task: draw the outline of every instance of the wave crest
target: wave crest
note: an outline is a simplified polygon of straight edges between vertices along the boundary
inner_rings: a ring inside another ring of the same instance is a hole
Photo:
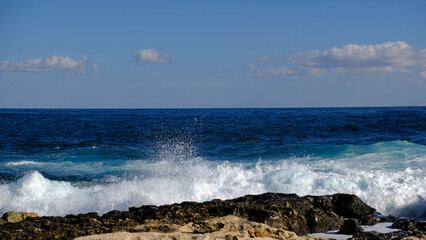
[[[333,194],[338,192],[356,194],[368,204],[383,214],[390,214],[398,216],[425,218],[426,180],[424,170],[408,168],[402,171],[393,172],[380,170],[368,171],[349,168],[335,164],[326,168],[322,165],[318,166],[294,161],[259,161],[255,163],[239,163],[206,161],[200,158],[194,158],[190,160],[149,162],[145,161],[129,161],[126,167],[130,169],[136,169],[139,174],[130,178],[114,178],[102,183],[96,182],[81,184],[49,180],[37,171],[28,173],[18,181],[0,185],[0,212],[11,211],[34,211],[41,215],[65,215],[71,213],[77,213],[95,211],[101,214],[114,209],[125,210],[129,207],[150,204],[158,205],[186,201],[204,201],[216,198],[224,199],[237,197],[248,194],[257,194],[267,192],[295,193],[299,195],[318,195]]]

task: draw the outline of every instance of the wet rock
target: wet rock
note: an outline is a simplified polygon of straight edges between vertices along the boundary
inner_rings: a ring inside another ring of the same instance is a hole
[[[193,202],[185,202],[178,204],[155,206],[151,205],[131,208],[127,211],[112,211],[100,216],[96,213],[92,213],[73,215],[68,215],[64,217],[48,217],[30,218],[16,223],[8,222],[0,226],[0,239],[72,239],[76,237],[96,234],[111,233],[121,231],[143,231],[168,233],[185,226],[188,234],[209,234],[224,228],[226,224],[222,222],[210,223],[210,220],[232,215],[246,221],[255,222],[273,228],[295,232],[298,236],[316,232],[323,232],[338,229],[343,225],[345,218],[353,218],[364,224],[374,222],[374,209],[365,204],[356,195],[340,194],[325,196],[310,196],[300,197],[295,194],[266,193],[259,195],[251,195],[229,200],[214,200],[201,203]],[[272,232],[253,229],[243,233],[255,237],[266,236]],[[137,229],[134,227],[141,224],[146,227]]]
[[[368,232],[364,232],[358,233],[353,236],[352,240],[403,240],[424,240],[426,239],[426,235],[421,233],[417,234],[411,234],[405,231],[400,231],[398,232],[386,233]]]
[[[380,214],[380,216],[378,216],[380,222],[395,222],[398,218],[392,215],[384,216]]]
[[[410,220],[403,218],[398,218],[392,225],[393,228],[402,229],[403,231],[416,232],[425,232],[426,230],[426,222],[422,222],[417,220]]]
[[[31,212],[25,213],[27,212],[7,212],[3,214],[2,219],[9,223],[16,223],[24,220],[28,218],[32,218],[39,217],[38,214]]]
[[[426,222],[422,222],[417,220],[410,220],[402,218],[397,218],[399,219],[395,219],[394,223],[392,224],[392,228],[402,229],[399,231],[388,233],[364,232],[355,234],[353,237],[354,240],[365,240],[369,239],[376,240],[382,239],[387,240],[387,239],[392,240],[398,239],[411,240],[426,240]]]
[[[374,214],[376,210],[370,207],[363,202],[360,198],[355,195],[345,194],[335,194],[332,198],[333,205],[333,209],[336,214],[343,216],[346,218],[358,219],[360,224],[365,225],[370,225],[375,223]]]
[[[340,229],[338,233],[341,234],[349,234],[351,235],[362,232],[363,230],[360,225],[359,225],[357,220],[352,219],[348,219],[347,221],[346,219],[343,225]]]

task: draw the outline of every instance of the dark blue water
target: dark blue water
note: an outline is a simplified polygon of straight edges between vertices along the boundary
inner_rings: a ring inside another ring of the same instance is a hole
[[[325,108],[303,109],[218,109],[110,110],[0,109],[0,192],[0,211],[35,211],[41,214],[61,215],[89,211],[105,212],[114,209],[122,209],[143,204],[159,204],[191,200],[201,201],[216,198],[229,198],[251,193],[273,192],[294,192],[300,195],[342,192],[354,193],[383,213],[421,217],[425,215],[426,179],[425,173],[426,153],[426,107],[403,107],[399,108]]]

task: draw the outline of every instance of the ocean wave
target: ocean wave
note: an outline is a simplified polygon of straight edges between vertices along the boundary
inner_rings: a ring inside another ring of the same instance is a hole
[[[40,166],[45,164],[41,162],[30,161],[24,160],[23,161],[19,161],[9,162],[5,163],[5,166],[9,166],[13,167],[18,166],[33,165],[37,165]]]
[[[419,168],[390,171],[384,170],[361,170],[347,167],[343,164],[331,164],[327,167],[323,164],[317,164],[298,159],[275,161],[260,161],[252,163],[213,162],[197,158],[187,160],[143,161],[128,161],[123,168],[132,169],[139,173],[130,177],[112,176],[101,182],[84,183],[49,180],[39,172],[35,171],[29,172],[15,182],[0,185],[0,212],[11,211],[34,211],[41,215],[65,215],[71,213],[75,213],[95,211],[101,214],[114,209],[125,210],[129,207],[150,204],[158,205],[186,201],[204,201],[217,198],[224,199],[232,198],[248,194],[257,194],[267,192],[295,193],[299,195],[320,195],[338,193],[336,192],[356,194],[368,204],[383,214],[390,214],[398,216],[425,218],[426,210],[425,200],[426,196],[426,179],[424,169]]]

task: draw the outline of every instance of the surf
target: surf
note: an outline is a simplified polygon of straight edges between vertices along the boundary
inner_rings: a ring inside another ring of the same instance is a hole
[[[109,166],[123,174],[106,174],[101,177],[87,181],[61,181],[50,179],[36,170],[26,172],[19,180],[0,185],[0,212],[11,211],[33,211],[43,215],[64,215],[72,213],[89,212],[94,211],[102,214],[114,209],[125,210],[130,207],[150,204],[159,205],[185,201],[205,201],[217,198],[224,199],[233,198],[248,194],[258,194],[266,192],[296,193],[301,196],[308,195],[324,195],[338,193],[349,193],[358,195],[361,199],[381,213],[409,217],[425,218],[426,175],[424,168],[400,167],[385,168],[377,166],[373,169],[361,165],[383,162],[383,152],[378,148],[389,147],[409,154],[404,158],[408,161],[417,161],[418,165],[424,166],[423,153],[425,146],[402,142],[387,142],[361,147],[357,154],[349,154],[349,148],[359,148],[359,146],[348,147],[332,158],[311,156],[303,158],[297,158],[251,161],[214,161],[191,155],[179,154],[174,157],[175,150],[159,154],[160,158],[155,160],[125,160],[119,165]],[[384,149],[388,156],[400,156],[394,152]],[[404,166],[404,160],[398,158],[400,163]],[[90,163],[78,162],[77,166]],[[19,164],[8,167],[23,167]],[[358,163],[359,168],[354,167],[354,162]],[[38,165],[31,164],[26,166],[38,167]]]

